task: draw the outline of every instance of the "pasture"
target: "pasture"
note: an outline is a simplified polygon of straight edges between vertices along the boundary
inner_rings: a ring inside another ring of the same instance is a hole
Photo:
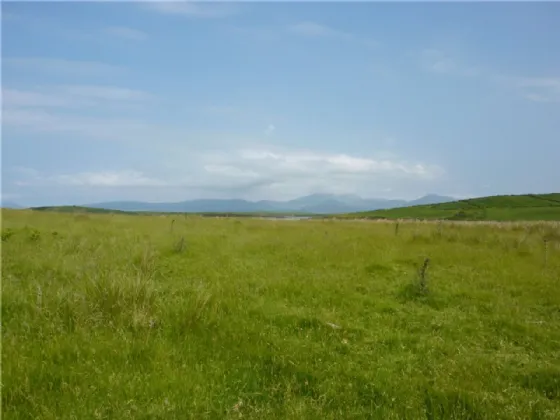
[[[180,215],[138,216],[103,214],[65,214],[8,209],[2,213],[2,409],[5,419],[460,419],[559,419],[560,411],[560,223],[523,223],[379,222],[316,220],[295,221],[197,217]]]

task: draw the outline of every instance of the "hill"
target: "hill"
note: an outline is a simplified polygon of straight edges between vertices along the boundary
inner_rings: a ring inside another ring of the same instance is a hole
[[[264,212],[287,213],[304,213],[321,214],[346,213],[380,209],[386,209],[419,204],[427,204],[449,202],[455,198],[430,194],[413,201],[380,199],[376,198],[367,199],[354,195],[313,194],[291,200],[285,201],[262,200],[256,202],[238,199],[201,199],[179,202],[157,203],[125,201],[85,204],[83,207],[136,212],[152,212],[209,213],[259,213]]]
[[[434,204],[413,206],[382,210],[345,214],[336,217],[351,218],[405,219],[446,220],[478,220],[503,221],[560,220],[560,193],[553,193],[549,194],[503,195],[461,200],[451,202]]]

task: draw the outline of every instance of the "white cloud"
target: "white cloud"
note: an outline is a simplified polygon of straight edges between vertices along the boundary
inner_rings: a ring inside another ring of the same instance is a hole
[[[524,77],[503,75],[489,69],[482,71],[477,67],[468,66],[460,63],[448,54],[438,49],[423,49],[418,55],[422,68],[433,73],[446,74],[465,77],[482,76],[492,83],[501,85],[506,88],[516,90],[520,93],[520,96],[532,102],[551,103],[560,103],[560,77]]]
[[[162,186],[166,184],[157,179],[152,178],[145,176],[142,172],[128,170],[114,171],[88,172],[84,172],[72,174],[67,174],[44,176],[30,169],[31,175],[24,179],[16,182],[16,186],[57,186],[80,187],[137,187],[139,186],[146,187]]]
[[[43,110],[29,110],[13,108],[13,109],[9,108],[7,109],[3,109],[2,121],[3,127],[20,127],[33,129],[37,129],[37,131],[50,131],[56,128],[58,119],[47,112]],[[64,129],[64,125],[59,128]]]
[[[58,74],[87,77],[90,76],[103,76],[112,75],[124,71],[124,68],[112,65],[94,61],[81,61],[39,57],[7,57],[3,59],[3,65],[21,70],[30,70],[34,72],[38,71]]]
[[[10,21],[11,20],[16,20],[20,17],[17,14],[3,10],[2,9],[1,16],[2,20]]]
[[[220,176],[237,179],[257,179],[261,177],[259,173],[249,169],[245,169],[239,167],[221,164],[204,164],[203,167],[204,171],[208,174]]]
[[[328,36],[333,34],[337,34],[338,32],[324,25],[308,21],[297,23],[288,27],[288,30],[294,33],[301,35],[309,36],[318,37]]]
[[[2,90],[2,120],[3,128],[33,133],[54,133],[69,134],[83,138],[113,140],[128,140],[153,137],[170,132],[167,128],[148,123],[143,120],[137,119],[115,118],[113,114],[120,114],[124,111],[141,109],[152,104],[153,98],[150,94],[137,90],[107,86],[79,85],[62,85],[60,86],[50,86],[33,90],[23,90],[7,88]],[[75,112],[86,110],[95,112],[91,114],[79,115]]]
[[[266,136],[270,136],[275,132],[276,128],[273,124],[269,124],[265,130],[265,134]]]
[[[167,131],[163,128],[158,127],[138,119],[126,119],[113,117],[114,113],[120,114],[125,110],[136,110],[141,109],[152,104],[155,99],[151,94],[143,91],[112,86],[84,85],[53,85],[26,90],[7,88],[2,89],[2,103],[3,111],[2,122],[4,128],[21,130],[37,133],[66,133],[77,134],[96,139],[129,139],[143,137],[147,135],[155,136],[160,128],[162,133]],[[95,114],[77,115],[75,111],[87,110]]]
[[[515,78],[508,78],[511,84],[512,84],[523,92],[523,96],[527,99],[534,102],[542,102],[547,103],[556,102],[556,103],[560,102],[560,78],[546,77],[517,77]]]
[[[101,140],[134,140],[154,138],[167,134],[165,128],[155,125],[136,120],[131,120],[116,118],[88,117],[62,113],[55,113],[44,109],[8,108],[3,110],[2,121],[3,127],[37,133],[55,133],[79,135],[88,139]]]
[[[153,97],[146,92],[138,90],[109,86],[85,85],[52,85],[47,87],[38,88],[34,90],[24,90],[5,88],[2,91],[2,99],[4,107],[73,107],[101,105],[105,102],[132,102],[145,101]]]
[[[126,187],[131,186],[160,186],[165,185],[162,181],[152,178],[146,176],[140,172],[136,171],[109,171],[107,172],[86,172],[77,174],[56,176],[55,180],[56,182],[63,185],[90,186]]]
[[[539,94],[533,93],[529,93],[523,96],[525,97],[525,98],[533,102],[541,102],[545,103],[556,102],[560,102],[560,96],[558,95],[554,96]]]
[[[303,21],[294,24],[287,27],[287,31],[294,34],[309,37],[343,39],[343,40],[359,42],[371,46],[376,46],[377,42],[369,38],[360,36],[352,33],[339,30],[333,28],[313,21]]]
[[[479,69],[459,63],[458,60],[447,53],[438,49],[428,48],[419,52],[420,65],[427,71],[442,74],[453,74],[463,76],[475,76],[479,74]]]
[[[345,154],[328,154],[309,151],[298,151],[276,152],[264,149],[243,149],[238,152],[237,156],[244,164],[259,168],[263,171],[269,171],[287,175],[295,173],[306,174],[312,173],[321,174],[344,174],[348,175],[359,174],[375,175],[380,174],[391,174],[395,176],[409,176],[431,177],[439,174],[439,168],[418,164],[413,164],[385,159],[381,160],[370,158],[352,156]]]
[[[162,14],[173,15],[195,18],[224,18],[236,13],[236,8],[229,4],[218,3],[210,4],[206,4],[203,2],[195,2],[186,0],[188,1],[159,1],[144,3],[142,6],[146,9]]]
[[[307,150],[286,150],[266,148],[246,148],[219,153],[200,154],[196,161],[205,162],[202,172],[197,172],[195,176],[206,188],[216,191],[234,191],[248,198],[266,198],[287,199],[318,192],[331,193],[355,193],[363,196],[382,195],[389,189],[400,191],[404,189],[413,189],[418,186],[424,187],[438,181],[444,172],[442,168],[433,165],[396,159],[379,159],[374,157],[354,156],[346,154],[336,154]]]
[[[141,41],[147,39],[147,35],[145,32],[135,29],[127,27],[121,26],[113,26],[111,27],[107,27],[103,29],[103,32],[109,35],[135,41]]]
[[[560,92],[560,78],[534,78],[536,77],[530,78],[526,77],[524,78],[516,78],[515,80],[517,84],[521,87],[538,88],[547,88],[553,89]]]
[[[114,86],[82,85],[64,85],[62,86],[54,86],[50,89],[60,93],[60,94],[78,97],[90,98],[99,100],[120,101],[141,101],[150,99],[153,97],[146,92],[138,90],[118,87]]]
[[[440,167],[423,163],[355,156],[344,154],[333,154],[302,150],[282,150],[243,148],[218,152],[200,150],[181,157],[180,165],[161,166],[159,172],[148,174],[135,170],[91,171],[72,174],[41,175],[32,171],[19,171],[18,186],[109,187],[146,187],[146,195],[137,199],[147,199],[152,188],[174,189],[184,194],[191,190],[215,196],[233,196],[248,198],[290,198],[316,192],[355,193],[367,196],[382,194],[387,191],[430,185],[445,173]]]
[[[228,105],[209,105],[207,106],[198,104],[198,105],[185,108],[186,113],[187,112],[202,113],[214,116],[227,117],[236,117],[247,116],[248,112],[247,110],[236,106]]]
[[[17,24],[25,28],[27,32],[32,33],[37,36],[42,36],[43,33],[59,36],[66,39],[74,41],[79,41],[99,44],[98,48],[104,46],[107,41],[107,37],[99,37],[100,33],[108,36],[112,38],[119,38],[136,41],[141,41],[147,38],[147,34],[139,30],[125,26],[110,26],[92,30],[81,27],[70,26],[62,24],[59,18],[55,16],[48,17],[44,14],[38,15],[27,14],[22,14],[12,15],[9,19],[9,23]],[[3,11],[2,15],[4,21],[6,12]]]
[[[91,85],[49,85],[26,90],[7,87],[3,89],[3,111],[2,122],[9,135],[46,133],[73,137],[76,141],[103,140],[134,141],[138,144],[143,143],[153,143],[155,139],[168,144],[182,144],[186,141],[217,145],[221,147],[227,144],[247,144],[247,138],[226,128],[214,129],[211,121],[232,121],[236,123],[242,120],[246,124],[254,126],[256,117],[262,122],[270,121],[269,117],[282,118],[277,115],[259,115],[258,111],[230,106],[191,106],[183,109],[187,116],[204,122],[196,126],[187,125],[180,121],[160,123],[161,109],[175,105],[173,101],[139,90],[113,86]],[[274,124],[264,127],[262,132],[272,133],[275,129]],[[257,132],[255,140],[260,137]]]
[[[439,73],[445,73],[449,72],[455,68],[455,62],[443,52],[439,50],[433,49],[426,49],[421,52],[422,63],[426,69]]]
[[[3,107],[60,107],[69,106],[73,103],[67,98],[42,92],[32,91],[25,91],[14,89],[4,88],[6,89],[2,89],[2,103]]]
[[[21,197],[21,195],[16,193],[8,193],[2,192],[1,195],[1,202],[15,200]]]

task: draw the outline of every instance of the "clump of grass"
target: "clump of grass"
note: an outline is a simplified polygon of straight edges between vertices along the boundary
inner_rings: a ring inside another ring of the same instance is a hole
[[[138,277],[139,278],[146,281],[152,281],[156,275],[157,267],[157,254],[153,250],[151,246],[145,246],[142,252],[133,259],[133,264],[136,269]]]
[[[114,325],[119,325],[129,327],[136,327],[140,321],[147,325],[156,310],[157,296],[156,278],[157,270],[157,257],[150,247],[145,247],[142,252],[134,257],[131,262],[132,270],[123,271],[115,269],[101,269],[97,268],[86,272],[86,279],[84,288],[85,302],[88,311],[93,315],[90,319],[95,325],[101,322],[108,322]]]
[[[440,220],[437,225],[437,232],[438,236],[440,236],[441,237],[443,229],[443,221]]]
[[[36,229],[31,229],[31,230],[28,235],[28,237],[29,241],[34,242],[38,241],[41,237],[41,232]]]
[[[425,419],[430,420],[459,419],[468,419],[472,420],[483,419],[487,417],[484,412],[471,398],[464,394],[455,392],[440,392],[433,390],[427,390],[425,396],[424,405],[425,403]]]
[[[89,310],[94,316],[92,320],[98,319],[104,322],[109,322],[114,325],[118,324],[131,326],[133,323],[133,319],[139,315],[143,317],[147,317],[152,313],[155,308],[156,296],[156,291],[152,280],[138,276],[132,277],[115,275],[113,276],[109,273],[104,273],[91,279],[86,283],[85,290],[86,300],[89,306]]]
[[[556,400],[560,400],[560,370],[552,368],[544,370],[535,370],[520,377],[520,381],[523,387],[536,390],[536,391],[541,393],[548,399],[553,401]]]
[[[547,229],[543,235],[543,240],[544,240],[552,242],[560,242],[560,231],[556,229]]]
[[[544,267],[546,268],[548,264],[549,254],[550,249],[551,249],[553,244],[555,244],[557,248],[560,246],[560,232],[558,229],[550,228],[545,230],[545,233],[543,234],[544,256]]]
[[[409,241],[413,243],[428,243],[432,242],[433,234],[434,233],[427,234],[422,232],[414,231],[410,237]]]
[[[428,277],[428,270],[430,263],[430,258],[426,257],[418,268],[414,280],[406,284],[399,294],[400,297],[403,302],[407,302],[412,301],[429,305],[435,308],[441,308],[442,303],[433,292],[429,286]]]
[[[41,286],[37,286],[36,299],[36,303],[37,309],[41,310],[43,305],[43,295]]]
[[[390,266],[382,264],[374,263],[367,265],[365,269],[366,272],[375,275],[385,275],[389,273],[393,272],[393,268]]]
[[[1,238],[2,242],[8,241],[15,233],[15,230],[8,228],[2,230]]]
[[[186,238],[182,237],[175,243],[174,250],[174,252],[177,253],[182,253],[184,250],[186,245],[185,244],[185,239]]]

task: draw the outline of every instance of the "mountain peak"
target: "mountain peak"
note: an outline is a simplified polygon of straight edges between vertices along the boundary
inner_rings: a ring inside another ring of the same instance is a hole
[[[443,202],[454,201],[454,198],[430,194],[413,201],[380,199],[366,199],[354,194],[338,194],[316,193],[286,201],[263,200],[256,202],[252,202],[240,199],[202,199],[171,203],[116,202],[85,205],[88,207],[127,211],[179,212],[196,213],[217,212],[221,213],[236,212],[240,213],[261,212],[302,212],[322,214],[348,213],[417,205],[435,204]]]
[[[425,205],[436,204],[454,201],[457,199],[447,196],[443,196],[436,194],[431,193],[423,196],[415,200],[410,201],[407,205]]]

